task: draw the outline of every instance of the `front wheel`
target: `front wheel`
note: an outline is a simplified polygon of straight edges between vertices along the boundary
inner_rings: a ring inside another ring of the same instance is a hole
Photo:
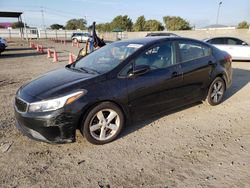
[[[81,127],[81,131],[84,135],[86,139],[90,142],[94,144],[104,144],[112,141],[117,138],[117,137],[121,131],[123,126],[124,126],[124,117],[123,113],[120,108],[116,105],[112,103],[108,102],[104,102],[96,106],[91,110],[90,110]]]
[[[207,97],[207,101],[210,105],[214,106],[220,104],[222,101],[224,96],[225,90],[226,86],[225,88],[225,83],[223,79],[219,77],[217,77],[212,83],[209,88],[209,89]]]

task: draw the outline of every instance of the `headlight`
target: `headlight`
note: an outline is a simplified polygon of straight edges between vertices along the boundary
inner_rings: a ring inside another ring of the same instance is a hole
[[[31,103],[30,102],[28,111],[31,112],[44,112],[56,110],[63,107],[63,106],[71,103],[78,99],[81,96],[87,93],[85,92],[87,91],[79,91],[65,96],[54,99],[41,101],[39,102]]]

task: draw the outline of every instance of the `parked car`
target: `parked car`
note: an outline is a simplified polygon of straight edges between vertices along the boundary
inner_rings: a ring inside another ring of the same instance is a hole
[[[158,36],[164,36],[175,37],[179,37],[179,36],[173,33],[159,32],[152,32],[154,33],[149,33],[145,36],[147,37]]]
[[[8,44],[7,42],[4,38],[0,37],[0,43],[3,44],[4,44],[5,48],[9,45]]]
[[[17,126],[23,133],[32,138],[48,142],[61,143],[75,141],[75,134],[77,127],[88,141],[94,144],[104,144],[112,141],[118,136],[125,124],[140,119],[144,120],[154,115],[192,103],[205,100],[211,105],[221,104],[225,92],[230,86],[232,82],[232,72],[230,55],[206,43],[192,39],[176,37],[145,37],[140,39],[119,41],[105,46],[78,60],[74,63],[63,68],[52,71],[19,88],[16,94],[14,107]]]
[[[86,32],[82,33],[73,33],[71,38],[73,42],[86,42],[87,40],[91,38],[91,37],[90,33]]]
[[[250,60],[250,46],[244,41],[240,39],[232,37],[217,37],[213,38],[205,39],[204,41],[209,43],[224,51],[228,52],[232,57],[233,60]]]
[[[3,52],[8,45],[7,41],[3,38],[1,36],[0,39],[0,54]]]
[[[5,47],[3,43],[0,43],[0,55],[5,49]]]
[[[0,37],[0,54],[3,52],[8,45],[6,40],[5,39]]]

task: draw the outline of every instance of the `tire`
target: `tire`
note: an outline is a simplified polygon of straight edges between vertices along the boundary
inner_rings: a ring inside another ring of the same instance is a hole
[[[225,91],[226,85],[225,87],[225,82],[221,77],[217,77],[211,84],[209,88],[206,101],[207,101],[209,105],[214,106],[219,104],[223,101],[224,93],[225,95]]]
[[[90,143],[99,145],[108,143],[116,139],[119,134],[121,131],[124,125],[124,115],[121,109],[116,105],[110,102],[103,102],[91,109],[88,113],[85,119],[82,123],[80,128],[81,132],[84,136]]]

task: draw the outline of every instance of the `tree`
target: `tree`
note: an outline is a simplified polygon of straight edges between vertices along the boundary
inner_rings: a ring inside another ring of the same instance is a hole
[[[126,15],[124,16],[120,15],[116,17],[112,20],[111,24],[111,28],[112,30],[117,28],[121,29],[125,31],[131,31],[132,29],[133,23],[131,19]]]
[[[140,16],[140,18],[139,16],[133,26],[133,31],[145,31],[146,20],[144,16]]]
[[[17,28],[24,28],[24,24],[23,22],[19,21],[17,22],[12,23],[12,26],[10,26],[14,29]],[[28,24],[25,25],[28,29],[29,26],[26,25]]]
[[[145,31],[163,31],[164,29],[164,27],[159,21],[155,20],[148,20],[147,22],[146,20],[145,27]]]
[[[68,20],[66,24],[65,28],[69,30],[75,30],[77,29],[84,30],[86,29],[86,25],[87,23],[85,19],[70,19],[72,20]]]
[[[112,31],[111,26],[111,24],[109,23],[100,23],[102,24],[98,24],[97,23],[96,28],[99,32],[108,32]]]
[[[60,29],[64,29],[64,26],[59,24],[53,24],[49,27],[52,29],[59,30]]]
[[[245,21],[243,21],[239,23],[237,27],[237,29],[248,29],[249,28],[249,24]]]
[[[163,20],[165,24],[165,26],[167,30],[191,30],[191,26],[190,26],[189,22],[180,17],[172,16],[167,16],[163,17]]]

